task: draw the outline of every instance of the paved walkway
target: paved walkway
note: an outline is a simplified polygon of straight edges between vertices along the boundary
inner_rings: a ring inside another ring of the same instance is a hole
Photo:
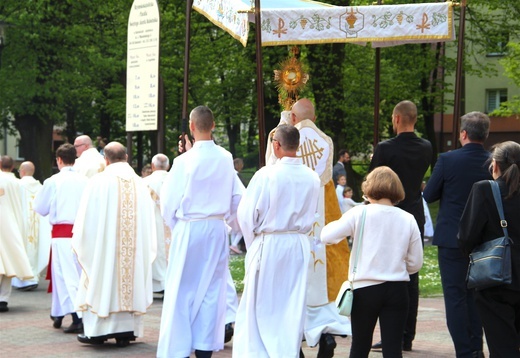
[[[49,318],[50,308],[50,295],[46,293],[47,283],[43,282],[37,290],[29,292],[21,292],[14,289],[9,304],[10,312],[0,313],[0,356],[4,358],[45,357],[155,357],[159,332],[160,319],[162,304],[162,300],[155,300],[148,313],[145,317],[145,336],[124,348],[117,347],[113,339],[101,346],[84,345],[78,342],[75,334],[65,334],[60,330],[54,329]],[[404,352],[404,357],[455,357],[454,350],[445,323],[444,306],[442,297],[438,298],[425,298],[420,300],[417,333],[412,352]],[[334,357],[348,357],[350,346],[350,337],[346,338],[337,338],[338,346]],[[225,345],[225,350],[213,354],[214,358],[224,358],[231,357],[232,341]],[[316,357],[317,349],[303,347],[306,358]],[[381,352],[372,351],[369,358],[382,357]],[[68,326],[71,322],[69,316],[64,319],[63,326]],[[379,341],[379,332],[375,331],[374,342]],[[485,355],[489,356],[486,348]]]

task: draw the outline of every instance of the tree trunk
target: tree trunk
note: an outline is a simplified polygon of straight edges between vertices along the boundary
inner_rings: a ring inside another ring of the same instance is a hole
[[[54,162],[53,145],[53,126],[54,124],[52,120],[42,120],[33,115],[23,115],[15,117],[14,125],[19,132],[21,137],[20,144],[20,151],[25,160],[33,162],[35,166],[35,172],[34,177],[39,180],[42,181],[52,175],[52,167]]]

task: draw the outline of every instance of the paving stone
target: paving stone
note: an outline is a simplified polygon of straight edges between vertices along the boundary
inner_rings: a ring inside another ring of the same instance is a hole
[[[75,334],[64,334],[61,329],[52,328],[52,322],[49,317],[51,296],[47,292],[47,281],[41,281],[39,287],[34,291],[23,292],[14,289],[9,304],[10,312],[0,313],[0,345],[2,358],[65,357],[155,357],[156,353],[162,307],[162,300],[156,299],[145,317],[145,329],[143,338],[139,338],[127,347],[123,348],[117,347],[113,339],[100,346],[91,346],[82,344],[77,341]],[[417,333],[412,352],[403,352],[403,357],[454,357],[455,353],[452,342],[445,323],[445,315],[443,297],[420,298]],[[335,357],[348,357],[351,343],[351,337],[344,338],[336,337],[338,345],[335,351]],[[224,350],[213,353],[214,358],[231,358],[233,339],[225,345]],[[304,353],[307,358],[316,357],[318,348],[309,348],[304,344]],[[382,357],[382,352],[372,351],[369,357],[374,358]],[[373,338],[374,343],[379,341],[380,334],[377,326]],[[71,322],[70,317],[65,317],[62,328],[68,326]],[[486,346],[485,355],[489,356]]]

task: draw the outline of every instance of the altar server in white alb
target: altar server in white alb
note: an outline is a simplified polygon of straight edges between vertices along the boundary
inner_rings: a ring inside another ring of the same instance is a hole
[[[228,233],[225,221],[232,222],[236,216],[236,210],[244,188],[235,172],[232,154],[214,143],[211,132],[215,128],[214,115],[208,107],[198,106],[190,114],[189,127],[195,142],[190,150],[176,158],[161,191],[161,206],[163,218],[172,229],[172,240],[170,252],[157,355],[159,357],[188,357],[194,349],[196,357],[211,357],[212,351],[223,349],[226,306],[226,288],[229,252]]]
[[[274,164],[260,169],[253,177],[239,206],[238,219],[247,245],[245,284],[244,290],[237,313],[233,351],[233,357],[298,357],[303,338],[306,313],[306,294],[308,267],[311,250],[307,234],[312,230],[318,208],[320,181],[318,174],[303,164],[302,159],[296,156],[300,139],[299,131],[294,127],[286,125],[279,125],[274,133],[272,149],[277,158],[282,158]]]
[[[106,164],[104,158],[94,146],[91,139],[88,135],[81,135],[76,138],[74,142],[74,146],[77,152],[77,159],[74,166],[74,169],[81,174],[89,178],[101,172],[105,169]]]
[[[36,197],[34,203],[34,211],[43,216],[48,216],[52,229],[50,273],[51,273],[49,289],[52,293],[51,306],[51,317],[55,329],[60,328],[65,315],[72,314],[72,324],[63,331],[67,333],[82,333],[83,327],[80,316],[75,311],[75,301],[79,283],[81,269],[73,252],[71,244],[72,230],[82,194],[86,186],[88,179],[74,171],[73,167],[76,157],[76,151],[73,145],[67,143],[60,146],[56,151],[56,159],[59,172],[44,181],[43,187]]]
[[[60,172],[46,180],[42,188],[35,198],[33,206],[34,211],[42,216],[47,216],[51,226],[51,251],[49,292],[52,292],[51,307],[51,316],[54,328],[60,328],[65,315],[72,314],[72,324],[64,330],[65,333],[81,333],[83,328],[80,316],[75,313],[74,304],[79,283],[81,269],[71,247],[72,229],[82,193],[87,183],[87,179],[72,169],[76,159],[76,151],[73,145],[67,143],[60,146],[56,152],[56,160]]]
[[[110,338],[115,338],[119,345],[124,345],[138,337],[142,337],[144,332],[143,316],[153,301],[152,280],[152,263],[155,258],[157,241],[153,202],[148,188],[127,162],[126,148],[118,142],[111,142],[105,146],[104,150],[107,166],[104,171],[91,178],[82,197],[74,228],[72,245],[82,269],[82,274],[76,302],[76,310],[83,311],[84,335],[77,335],[80,343],[99,344]]]
[[[161,187],[168,173],[169,165],[169,158],[161,152],[152,157],[151,165],[152,173],[143,179],[146,184],[149,188],[152,198],[155,203],[155,219],[157,234],[157,254],[152,266],[153,278],[153,292],[163,292],[165,287],[165,281],[167,266],[167,252],[168,254],[171,238],[171,231],[164,221],[161,215],[160,209]]]
[[[26,254],[23,242],[23,238],[25,231],[23,223],[23,219],[21,189],[19,181],[12,172],[13,166],[13,161],[11,157],[7,156],[1,156],[0,185],[0,312],[4,312],[8,311],[8,303],[12,289],[11,285],[12,277],[17,277],[21,279],[29,279],[33,276],[30,264]]]

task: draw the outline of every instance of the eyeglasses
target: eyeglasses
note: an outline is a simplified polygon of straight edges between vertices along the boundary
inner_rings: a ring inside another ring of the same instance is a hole
[[[278,142],[280,147],[282,147],[282,146],[281,142],[277,139],[273,138],[272,141],[272,142],[276,142],[274,141]]]
[[[75,149],[76,148],[80,147],[87,144],[83,143],[82,144],[74,145]]]

